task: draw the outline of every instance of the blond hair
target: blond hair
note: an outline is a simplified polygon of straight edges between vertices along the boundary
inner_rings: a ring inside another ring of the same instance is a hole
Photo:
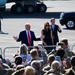
[[[27,54],[28,52],[28,48],[26,44],[22,44],[20,48],[20,54]]]
[[[29,66],[27,66],[26,68],[25,66],[25,70],[24,75],[35,75],[35,69],[33,67]]]

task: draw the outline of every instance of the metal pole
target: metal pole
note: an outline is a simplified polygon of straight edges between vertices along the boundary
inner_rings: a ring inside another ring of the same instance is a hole
[[[1,18],[0,20],[0,32],[1,30]]]
[[[9,34],[7,33],[2,32],[1,27],[1,23],[2,25],[1,21],[3,18],[0,14],[0,34]]]

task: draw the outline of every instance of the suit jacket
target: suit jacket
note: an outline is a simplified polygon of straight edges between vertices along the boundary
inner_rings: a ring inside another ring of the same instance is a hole
[[[18,40],[17,39],[18,42],[21,41],[21,44],[27,44],[25,45],[29,46],[28,42],[27,33],[26,35],[26,30],[20,32]],[[34,45],[33,41],[39,41],[40,39],[41,38],[36,38],[34,32],[32,31],[30,31],[31,37],[32,47]]]
[[[54,40],[55,46],[57,42],[59,42],[58,32],[60,32],[61,34],[62,31],[58,29],[60,27],[58,25],[54,25],[54,30],[52,29],[52,32]],[[50,27],[52,28],[52,26]]]

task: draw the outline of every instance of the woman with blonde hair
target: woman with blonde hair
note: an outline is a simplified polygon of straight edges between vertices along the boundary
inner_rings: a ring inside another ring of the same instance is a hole
[[[26,63],[31,60],[31,57],[29,53],[28,55],[28,48],[26,44],[22,44],[19,49],[19,51],[17,55],[18,57],[19,55],[22,59],[22,62],[24,66],[28,64]]]

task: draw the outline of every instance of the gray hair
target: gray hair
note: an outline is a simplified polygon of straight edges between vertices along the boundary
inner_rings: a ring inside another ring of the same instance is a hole
[[[28,52],[28,48],[26,44],[22,44],[20,48],[20,54],[27,54]]]
[[[59,61],[53,61],[51,65],[51,69],[55,70],[60,68],[61,66]]]

